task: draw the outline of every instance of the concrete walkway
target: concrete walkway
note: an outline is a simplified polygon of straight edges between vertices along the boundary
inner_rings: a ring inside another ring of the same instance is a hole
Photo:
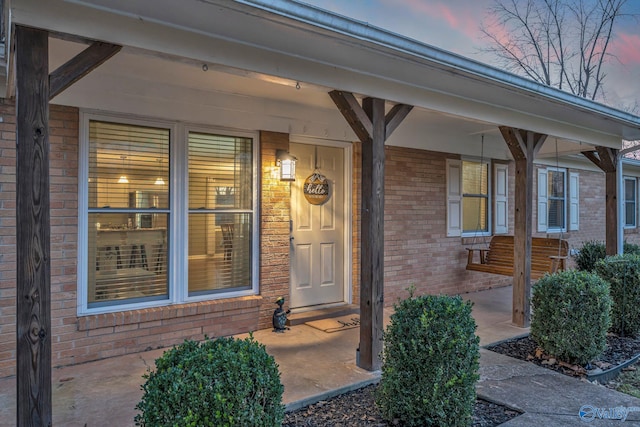
[[[578,413],[583,404],[595,409],[640,407],[640,401],[627,395],[556,373],[527,362],[523,362],[481,349],[481,378],[477,387],[479,397],[526,412],[504,426],[585,426]],[[378,381],[381,373],[362,370],[354,364],[359,338],[359,329],[328,333],[301,324],[280,335],[268,330],[256,331],[253,336],[264,344],[279,365],[285,390],[283,399],[288,409],[294,409]],[[53,420],[55,426],[122,426],[133,426],[134,408],[141,397],[142,376],[148,368],[154,368],[154,360],[162,354],[162,349],[53,370]],[[527,333],[527,329],[511,326],[511,287],[464,295],[474,302],[474,315],[482,345]],[[15,378],[0,379],[0,426],[15,426]],[[625,422],[630,425],[640,424],[640,413],[631,412]],[[601,420],[596,418],[589,425],[620,425],[621,421]],[[387,322],[391,310],[384,312]]]

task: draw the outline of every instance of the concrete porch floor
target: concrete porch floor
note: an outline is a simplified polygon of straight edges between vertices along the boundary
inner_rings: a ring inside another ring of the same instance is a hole
[[[254,337],[265,345],[269,353],[274,356],[280,368],[282,381],[285,387],[283,399],[289,410],[378,381],[381,372],[369,372],[356,367],[355,360],[359,339],[359,328],[333,333],[326,333],[303,324],[294,326],[284,333],[273,333],[270,329],[253,332]],[[134,408],[141,397],[142,376],[148,368],[154,368],[154,360],[165,351],[161,349],[73,366],[54,369],[52,376],[53,402],[53,424],[59,426],[132,426],[136,412]],[[511,286],[462,296],[474,302],[473,313],[478,326],[477,333],[480,337],[482,345],[527,333],[528,329],[515,328],[511,323]],[[13,426],[16,420],[15,378],[0,379],[0,426]],[[385,311],[385,322],[391,313],[389,309]]]

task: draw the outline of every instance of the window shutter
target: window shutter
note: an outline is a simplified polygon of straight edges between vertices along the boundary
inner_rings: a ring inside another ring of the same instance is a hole
[[[459,160],[448,159],[447,162],[446,176],[447,194],[447,237],[461,236],[461,203],[462,199],[461,186],[461,161]]]
[[[538,202],[537,216],[538,228],[538,232],[546,232],[547,228],[548,214],[548,194],[547,177],[548,177],[546,169],[539,169],[538,172],[538,196],[537,194]]]
[[[569,230],[579,230],[579,173],[570,172],[569,175]]]
[[[502,164],[496,164],[494,168],[495,172],[495,234],[504,234],[508,233],[508,165]]]

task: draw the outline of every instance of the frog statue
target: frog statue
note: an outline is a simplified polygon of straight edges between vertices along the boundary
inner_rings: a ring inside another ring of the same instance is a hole
[[[284,297],[279,297],[276,301],[278,308],[274,311],[272,319],[273,327],[274,327],[273,331],[281,333],[290,328],[286,327],[287,315],[292,311],[288,310],[284,311],[283,306],[285,299]]]

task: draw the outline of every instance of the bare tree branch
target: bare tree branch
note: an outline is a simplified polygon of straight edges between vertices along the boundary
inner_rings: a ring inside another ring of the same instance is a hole
[[[618,21],[631,15],[623,13],[630,0],[494,0],[480,29],[490,43],[483,51],[494,55],[499,66],[544,84],[566,90],[573,94],[594,100],[605,98],[603,86],[607,61],[611,56],[608,52]]]

